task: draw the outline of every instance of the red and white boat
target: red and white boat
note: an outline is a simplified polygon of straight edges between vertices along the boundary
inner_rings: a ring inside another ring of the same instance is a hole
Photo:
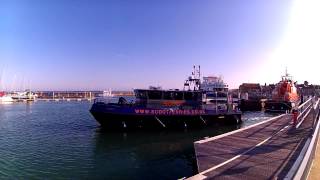
[[[9,95],[8,95],[4,92],[0,92],[0,103],[5,102],[3,103],[8,102],[13,102],[14,101],[12,97]]]
[[[298,106],[300,102],[300,97],[297,90],[296,85],[296,83],[292,80],[292,76],[289,75],[286,70],[286,75],[282,76],[282,80],[278,83],[277,83],[275,88],[272,93],[272,99],[266,101],[265,106],[265,110],[269,112],[282,112],[289,111]]]

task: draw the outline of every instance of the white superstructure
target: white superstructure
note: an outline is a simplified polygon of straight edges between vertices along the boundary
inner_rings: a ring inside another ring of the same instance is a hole
[[[225,109],[227,108],[228,96],[228,85],[225,83],[224,82],[221,76],[220,77],[214,76],[206,76],[208,77],[203,77],[203,81],[201,84],[201,90],[205,91],[204,92],[204,94],[203,101],[207,103],[213,103],[219,109]]]
[[[11,96],[13,100],[18,101],[32,101],[36,100],[37,96],[37,95],[29,90],[27,90],[23,92],[17,92],[11,93],[11,95],[9,96]]]
[[[212,76],[206,76],[208,77],[203,77],[203,82],[201,84],[201,89],[207,92],[228,92],[228,85],[223,81],[222,77]]]

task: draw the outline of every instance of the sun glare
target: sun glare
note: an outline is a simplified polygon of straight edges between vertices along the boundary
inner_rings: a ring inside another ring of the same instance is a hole
[[[283,70],[287,67],[291,73],[298,81],[309,80],[314,83],[319,83],[315,74],[318,70],[320,66],[320,17],[320,0],[295,0],[291,11],[290,18],[285,35],[281,43],[272,55],[270,59],[270,68],[276,73],[285,71]],[[272,72],[272,76],[276,75]]]

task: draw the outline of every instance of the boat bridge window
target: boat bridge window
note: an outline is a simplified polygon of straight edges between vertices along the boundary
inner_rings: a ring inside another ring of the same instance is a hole
[[[141,99],[147,99],[147,92],[142,90],[139,90],[135,92],[136,96],[136,98]]]
[[[148,98],[151,99],[162,99],[162,91],[148,91]]]
[[[164,93],[164,99],[167,100],[173,100],[173,92],[167,91],[165,92]]]
[[[174,99],[177,100],[183,100],[183,92],[174,92]]]
[[[202,98],[201,93],[195,92],[193,95],[193,100],[199,100],[197,99]]]
[[[201,101],[202,99],[202,93],[200,92],[185,92],[184,95],[184,99],[186,100],[188,100],[191,101],[189,100],[194,101]]]
[[[193,92],[185,92],[184,95],[184,99],[187,100],[193,100]]]

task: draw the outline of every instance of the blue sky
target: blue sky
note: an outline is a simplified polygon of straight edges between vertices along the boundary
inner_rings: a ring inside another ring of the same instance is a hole
[[[267,68],[268,58],[279,45],[286,34],[293,2],[292,0],[210,0],[195,1],[187,0],[136,0],[120,0],[116,1],[108,0],[20,0],[0,0],[0,70],[1,80],[0,89],[14,89],[28,87],[38,90],[65,90],[120,89],[142,88],[151,85],[160,85],[166,88],[182,88],[184,79],[190,74],[194,64],[201,65],[203,75],[222,75],[227,83],[232,87],[236,87],[243,82],[276,83],[287,65],[282,63],[278,71],[272,72]]]

